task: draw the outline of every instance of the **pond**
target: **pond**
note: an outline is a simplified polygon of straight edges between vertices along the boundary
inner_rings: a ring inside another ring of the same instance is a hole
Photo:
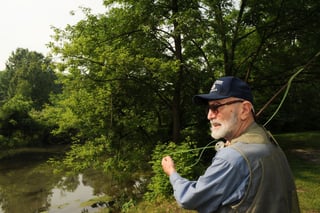
[[[29,152],[24,152],[0,160],[0,213],[35,213],[46,212],[53,213],[57,212],[61,213],[80,212],[96,212],[99,208],[106,207],[112,196],[107,196],[104,192],[115,186],[110,179],[111,178],[98,171],[90,171],[67,177],[60,175],[54,173],[52,167],[47,163],[47,159],[53,155],[49,153]],[[103,199],[107,202],[100,202],[100,205],[92,205],[99,199]],[[91,200],[91,202],[86,202]]]

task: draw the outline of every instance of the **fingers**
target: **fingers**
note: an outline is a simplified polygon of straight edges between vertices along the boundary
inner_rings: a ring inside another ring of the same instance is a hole
[[[171,157],[169,156],[167,156],[163,158],[162,161],[162,167],[165,173],[170,176],[174,171],[175,173],[175,166],[173,161]]]
[[[162,163],[166,163],[173,160],[172,159],[170,156],[166,156],[162,159]]]

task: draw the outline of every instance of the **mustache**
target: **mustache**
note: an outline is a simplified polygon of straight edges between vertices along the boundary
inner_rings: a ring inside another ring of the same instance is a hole
[[[214,120],[210,120],[211,127],[213,125],[221,125],[221,123]]]

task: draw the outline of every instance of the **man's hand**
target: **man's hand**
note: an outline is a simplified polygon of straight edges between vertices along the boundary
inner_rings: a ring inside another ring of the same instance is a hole
[[[167,156],[163,158],[162,161],[162,167],[165,173],[169,176],[174,172],[176,171],[175,168],[174,162],[173,161],[171,157],[169,156]]]

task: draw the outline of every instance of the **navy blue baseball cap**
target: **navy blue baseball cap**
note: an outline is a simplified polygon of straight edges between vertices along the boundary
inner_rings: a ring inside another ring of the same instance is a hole
[[[208,104],[208,101],[213,100],[218,100],[227,98],[231,97],[235,97],[249,101],[253,104],[253,96],[251,90],[251,89],[247,83],[236,77],[231,76],[227,76],[216,80],[210,90],[208,94],[202,94],[196,95],[192,98],[194,103],[199,105]]]

